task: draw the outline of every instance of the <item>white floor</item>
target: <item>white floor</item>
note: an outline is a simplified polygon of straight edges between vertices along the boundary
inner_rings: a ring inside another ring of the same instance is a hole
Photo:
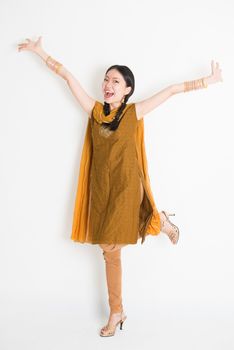
[[[104,338],[99,336],[99,328],[105,324],[108,314],[107,308],[92,310],[86,306],[66,300],[57,301],[25,302],[14,302],[1,310],[1,325],[0,350],[40,350],[47,350],[109,349],[124,349],[133,350],[140,349],[175,350],[234,350],[233,321],[233,306],[228,308],[228,303],[216,305],[196,305],[189,303],[182,305],[157,305],[157,299],[154,305],[148,305],[146,299],[144,306],[138,305],[135,309],[131,305],[125,310],[128,317],[123,326],[123,330],[117,329],[114,337]]]

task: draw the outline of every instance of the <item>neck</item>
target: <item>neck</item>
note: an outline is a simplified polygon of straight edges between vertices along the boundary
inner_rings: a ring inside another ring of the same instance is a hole
[[[123,104],[121,102],[118,102],[114,103],[110,103],[110,110],[112,111],[114,109],[118,108]]]

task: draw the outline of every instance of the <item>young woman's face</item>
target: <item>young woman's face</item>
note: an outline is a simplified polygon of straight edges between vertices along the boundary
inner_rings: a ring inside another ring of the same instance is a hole
[[[122,99],[123,101],[125,95],[129,93],[131,91],[131,87],[126,87],[126,83],[124,79],[120,73],[115,69],[111,69],[105,76],[102,84],[102,88],[105,102],[109,103],[122,102]]]

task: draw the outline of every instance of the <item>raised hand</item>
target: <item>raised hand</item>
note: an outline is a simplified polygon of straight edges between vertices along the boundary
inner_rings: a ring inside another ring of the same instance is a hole
[[[209,77],[209,83],[215,83],[223,81],[222,75],[221,74],[222,70],[219,68],[219,64],[220,63],[216,62],[216,66],[213,59],[211,62],[211,65],[212,73]]]
[[[41,39],[42,37],[40,36],[37,41],[33,41],[27,38],[27,40],[26,38],[27,43],[22,43],[18,44],[18,51],[22,50],[26,50],[31,51],[37,53],[41,50],[42,50]]]

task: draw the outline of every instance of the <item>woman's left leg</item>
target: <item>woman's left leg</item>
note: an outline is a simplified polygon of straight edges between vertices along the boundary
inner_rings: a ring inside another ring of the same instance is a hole
[[[114,330],[116,323],[120,321],[121,319],[126,317],[123,311],[122,298],[122,277],[121,254],[121,249],[115,245],[108,245],[104,246],[103,244],[99,244],[103,250],[103,256],[105,261],[106,267],[106,277],[108,290],[109,300],[108,298],[110,309],[110,314],[108,322],[101,330],[100,335],[107,335]]]
[[[110,309],[110,313],[118,313],[123,311],[122,300],[122,277],[121,254],[121,248],[114,247],[106,245],[106,247],[102,246],[103,252],[103,256],[105,261],[106,273],[106,278],[108,290],[109,300],[108,298]]]

